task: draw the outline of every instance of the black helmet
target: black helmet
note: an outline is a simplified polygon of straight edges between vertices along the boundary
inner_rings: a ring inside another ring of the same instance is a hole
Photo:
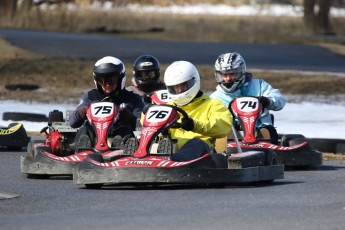
[[[142,91],[146,93],[149,93],[155,90],[155,89],[160,82],[160,65],[158,60],[154,57],[150,55],[142,55],[136,59],[133,65],[133,83]]]
[[[106,56],[96,62],[93,69],[93,74],[94,80],[97,90],[101,93],[106,95],[107,96],[115,95],[118,91],[123,89],[125,85],[126,80],[125,67],[122,61],[114,57],[108,56]],[[116,88],[112,91],[108,93],[105,93],[102,88],[102,84],[103,85],[105,81],[112,82],[117,84]]]

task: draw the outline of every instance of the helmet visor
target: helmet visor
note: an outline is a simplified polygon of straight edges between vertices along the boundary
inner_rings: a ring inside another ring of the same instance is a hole
[[[138,71],[135,76],[138,80],[146,82],[151,82],[156,76],[156,72],[154,71]]]
[[[243,75],[243,73],[239,70],[241,69],[233,69],[229,70],[217,71],[215,73],[216,80],[218,83],[225,82],[234,82],[240,79]]]
[[[193,87],[195,83],[195,78],[192,78],[187,81],[176,85],[171,86],[167,86],[168,92],[175,95],[183,93],[187,91]]]
[[[117,75],[107,76],[100,76],[96,77],[96,79],[97,83],[103,86],[108,84],[111,85],[116,85],[120,77],[120,74],[115,74]]]

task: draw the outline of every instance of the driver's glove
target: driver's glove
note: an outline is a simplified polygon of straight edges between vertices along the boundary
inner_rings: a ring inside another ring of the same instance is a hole
[[[194,128],[194,123],[192,118],[182,118],[181,126],[184,130],[188,131],[192,131]]]
[[[143,96],[143,101],[147,104],[151,104],[152,102],[151,95],[153,94],[145,94],[147,93],[143,94],[142,98]]]
[[[77,109],[77,113],[80,118],[84,120],[88,119],[87,118],[86,115],[86,112],[89,107],[88,105],[80,105]]]
[[[145,105],[142,111],[143,114],[146,114],[148,110],[152,105],[153,104],[149,104]]]
[[[271,102],[269,98],[268,100],[268,98],[263,96],[259,96],[258,98],[260,102],[261,103],[263,108],[267,108],[270,104]]]
[[[128,122],[132,117],[133,116],[131,111],[125,107],[126,108],[121,108],[119,111],[119,119],[124,122]]]

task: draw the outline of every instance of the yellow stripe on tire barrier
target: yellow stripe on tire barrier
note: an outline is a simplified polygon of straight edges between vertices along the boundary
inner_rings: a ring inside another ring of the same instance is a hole
[[[6,129],[0,128],[0,135],[9,135],[14,133],[19,130],[22,126],[22,124],[20,123],[17,124],[9,128],[4,128]]]

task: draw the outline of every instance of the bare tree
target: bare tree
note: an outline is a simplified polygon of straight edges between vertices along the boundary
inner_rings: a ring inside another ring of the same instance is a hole
[[[332,30],[330,24],[329,16],[330,8],[334,0],[303,0],[304,14],[304,22],[307,29],[310,33],[317,34],[332,34]]]
[[[7,19],[11,19],[15,16],[17,5],[17,0],[1,0],[0,3],[0,17]]]
[[[22,0],[21,9],[22,11],[26,12],[30,11],[33,5],[33,1],[31,0]]]

